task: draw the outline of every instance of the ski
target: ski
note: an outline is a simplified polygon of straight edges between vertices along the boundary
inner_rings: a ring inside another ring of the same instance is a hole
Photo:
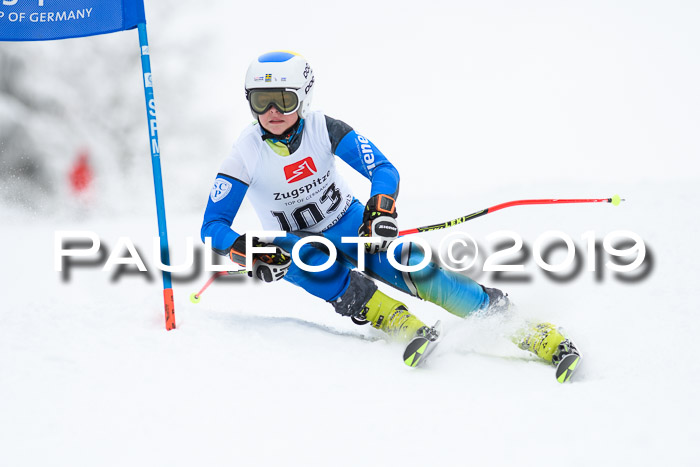
[[[559,383],[564,383],[570,380],[576,369],[580,363],[581,356],[577,353],[573,353],[565,356],[557,365],[555,374],[556,378]]]
[[[441,332],[441,324],[439,320],[432,328],[425,327],[426,331],[424,334],[415,336],[408,344],[405,349],[403,355],[404,363],[410,367],[416,367],[421,364],[434,349],[439,341],[439,339]]]
[[[403,355],[404,363],[410,367],[416,367],[431,353],[435,346],[435,343],[431,342],[428,338],[417,336],[410,341],[405,350]]]
[[[439,320],[432,328],[424,327],[411,339],[405,348],[403,355],[404,363],[408,366],[414,368],[422,365],[427,358],[434,350],[436,346],[443,336],[441,324]],[[569,381],[579,366],[581,361],[581,356],[579,352],[570,340],[566,339],[560,344],[554,357],[555,367],[555,374],[556,380],[560,383],[564,383]]]

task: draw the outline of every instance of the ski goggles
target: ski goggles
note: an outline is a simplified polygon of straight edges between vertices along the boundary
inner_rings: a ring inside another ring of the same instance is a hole
[[[249,91],[248,98],[251,108],[256,114],[260,115],[265,113],[273,106],[279,111],[285,115],[289,115],[297,111],[300,105],[301,101],[300,91],[296,89],[289,89],[280,88],[276,89],[254,89]]]

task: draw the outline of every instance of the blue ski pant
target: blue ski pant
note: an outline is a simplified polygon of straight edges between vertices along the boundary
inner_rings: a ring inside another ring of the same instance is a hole
[[[443,268],[431,261],[428,265],[419,271],[407,273],[394,268],[387,258],[387,251],[376,254],[364,254],[365,264],[364,273],[401,291],[433,303],[458,316],[464,317],[473,312],[486,308],[489,303],[488,296],[479,284],[465,276]],[[322,233],[310,234],[303,232],[288,232],[285,237],[276,237],[272,242],[291,253],[295,243],[302,237],[313,235],[326,237],[336,247],[337,257],[327,270],[316,272],[305,271],[293,262],[284,279],[327,301],[332,301],[340,297],[348,288],[350,281],[350,271],[357,266],[358,245],[354,243],[341,243],[342,237],[357,237],[357,231],[362,222],[364,207],[358,200],[354,200],[342,218],[334,225]],[[319,266],[328,262],[329,254],[326,247],[315,242],[304,246],[300,249],[299,256],[306,265]],[[419,264],[425,258],[421,248],[406,242],[395,250],[395,259],[397,263],[411,266]],[[360,247],[363,254],[365,247]]]

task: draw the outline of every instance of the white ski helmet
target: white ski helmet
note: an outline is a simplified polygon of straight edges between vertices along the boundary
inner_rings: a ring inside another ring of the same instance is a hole
[[[256,118],[273,106],[286,115],[292,114],[295,110],[302,119],[308,114],[313,92],[314,78],[313,71],[305,58],[293,52],[285,51],[271,51],[260,56],[250,64],[247,71],[245,81],[246,98],[249,102],[252,114]]]

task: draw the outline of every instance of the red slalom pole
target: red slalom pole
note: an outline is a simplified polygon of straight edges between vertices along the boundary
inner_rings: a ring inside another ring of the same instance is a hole
[[[448,228],[499,210],[514,206],[525,205],[550,204],[585,203],[610,203],[615,206],[619,205],[622,200],[617,194],[610,198],[584,199],[546,199],[518,200],[502,203],[458,218],[453,220],[441,223],[400,231],[399,236]]]

